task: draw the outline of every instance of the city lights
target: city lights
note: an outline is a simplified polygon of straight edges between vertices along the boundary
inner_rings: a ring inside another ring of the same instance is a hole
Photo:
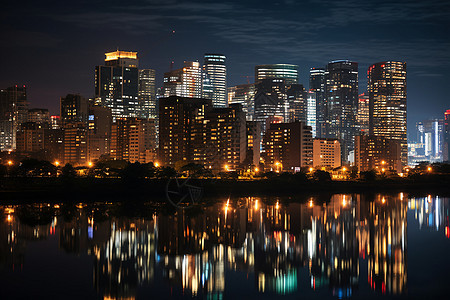
[[[160,165],[158,162],[154,162],[154,167],[158,168]]]
[[[57,168],[60,164],[60,162],[59,161],[55,161],[54,164]]]

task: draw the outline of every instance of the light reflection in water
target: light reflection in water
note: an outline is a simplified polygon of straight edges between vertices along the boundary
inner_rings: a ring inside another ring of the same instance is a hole
[[[314,290],[328,287],[333,295],[339,298],[352,296],[365,278],[370,289],[383,294],[403,294],[407,289],[407,210],[412,211],[421,229],[440,231],[449,239],[449,199],[440,197],[408,198],[406,194],[402,194],[366,196],[357,194],[334,195],[325,201],[312,197],[303,203],[293,203],[279,199],[250,198],[227,199],[194,212],[183,210],[172,213],[156,210],[144,213],[145,217],[124,217],[119,205],[88,204],[66,205],[42,205],[1,206],[0,240],[1,264],[15,270],[23,268],[26,243],[53,235],[59,236],[59,248],[68,253],[87,254],[93,257],[93,285],[104,298],[134,298],[140,286],[155,284],[155,276],[162,277],[172,287],[187,295],[222,297],[226,288],[226,273],[238,271],[254,278],[255,285],[247,288],[263,293],[290,294],[299,290],[302,268],[309,274],[308,285]],[[360,274],[361,263],[366,265],[367,274]]]

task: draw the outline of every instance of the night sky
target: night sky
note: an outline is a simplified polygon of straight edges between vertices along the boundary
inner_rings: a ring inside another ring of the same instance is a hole
[[[94,93],[94,66],[103,63],[105,52],[118,49],[138,52],[141,68],[154,68],[157,72],[157,85],[161,87],[163,73],[168,71],[172,60],[175,68],[181,67],[184,60],[202,60],[205,52],[223,53],[227,56],[228,86],[247,83],[247,76],[253,76],[255,64],[290,63],[300,65],[300,82],[308,87],[309,67],[324,67],[330,60],[347,59],[359,62],[359,93],[367,89],[367,67],[373,63],[386,60],[407,61],[408,87],[408,126],[410,135],[415,122],[434,117],[442,118],[445,109],[450,109],[450,103],[448,94],[450,61],[450,0],[409,1],[355,1],[351,0],[333,1],[320,0],[300,1],[184,1],[162,0],[134,1],[18,1],[4,2],[0,11],[1,37],[1,59],[0,88],[16,84],[27,84],[30,107],[49,108],[52,114],[59,114],[59,97],[71,93],[78,93],[91,98]]]

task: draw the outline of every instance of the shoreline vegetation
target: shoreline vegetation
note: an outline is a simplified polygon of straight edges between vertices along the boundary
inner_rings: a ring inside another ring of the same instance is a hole
[[[375,170],[357,173],[356,168],[342,168],[338,171],[341,177],[337,179],[333,178],[336,170],[327,171],[320,169],[306,168],[297,173],[279,172],[222,172],[214,176],[210,171],[197,164],[186,164],[176,169],[152,164],[128,163],[124,161],[99,161],[89,167],[81,167],[75,168],[69,164],[59,166],[46,161],[27,159],[15,165],[0,165],[0,202],[5,203],[38,202],[48,201],[55,202],[115,202],[124,201],[129,202],[142,201],[166,202],[169,197],[185,197],[205,200],[232,197],[253,197],[276,196],[300,200],[308,195],[344,193],[387,193],[402,192],[415,195],[439,194],[441,196],[450,196],[450,163],[423,163],[413,168],[406,168],[407,173],[398,174],[392,171],[380,172]]]

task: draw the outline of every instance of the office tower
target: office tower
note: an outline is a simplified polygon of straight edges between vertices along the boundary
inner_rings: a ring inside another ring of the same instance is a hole
[[[28,103],[27,98],[26,87],[24,86],[20,87],[17,85],[0,90],[0,151],[2,151],[16,148],[16,133],[22,123],[27,122]]]
[[[298,84],[286,84],[285,79],[262,79],[256,84],[255,105],[255,120],[261,123],[262,129],[262,134],[266,129],[267,118],[278,117],[282,118],[283,122],[290,122],[299,121],[306,122],[306,92],[302,85]]]
[[[35,108],[33,109],[29,109],[28,111],[27,118],[27,122],[34,122],[39,124],[43,124],[45,123],[50,124],[50,115],[48,109],[45,109]]]
[[[257,65],[255,68],[255,83],[259,83],[261,81],[265,79],[284,79],[286,85],[294,84],[298,84],[298,66],[289,64],[268,64],[266,65]]]
[[[140,110],[139,117],[145,119],[156,119],[158,116],[157,107],[155,83],[156,79],[156,74],[155,70],[151,69],[140,69],[139,72],[138,102],[139,102],[141,107]]]
[[[174,166],[178,162],[194,162],[194,155],[196,160],[202,160],[203,156],[200,151],[194,151],[196,146],[203,147],[206,141],[206,136],[203,135],[206,110],[212,106],[212,101],[207,99],[197,98],[190,98],[174,96],[159,99],[159,158],[162,164]]]
[[[99,105],[110,108],[112,112],[113,119],[120,117],[137,117],[140,113],[142,107],[139,101],[138,97],[139,77],[137,52],[117,51],[105,53],[105,65],[101,66],[96,66],[95,71],[95,103]]]
[[[61,127],[61,120],[60,116],[55,115],[51,115],[53,116],[50,116],[51,128],[54,129],[60,129]]]
[[[401,141],[393,139],[388,139],[381,136],[359,135],[355,137],[355,165],[360,172],[365,171],[375,170],[378,172],[384,172],[391,170],[398,172],[402,172],[401,151]]]
[[[99,159],[103,155],[109,155],[110,153],[111,132],[112,120],[112,116],[110,108],[99,106],[89,106],[88,129],[88,161],[92,162]]]
[[[408,154],[409,158],[414,163],[426,160],[432,162],[439,162],[443,160],[443,149],[444,141],[443,143],[444,131],[444,119],[432,119],[430,120],[426,120],[422,122],[418,122],[416,126],[417,130],[417,143],[413,148],[411,144],[407,145],[415,150]]]
[[[387,61],[374,64],[368,68],[368,87],[370,106],[370,114],[369,129],[370,135],[382,136],[386,138],[400,141],[401,145],[401,159],[403,167],[407,165],[407,102],[406,79],[406,63],[402,62]]]
[[[313,167],[327,167],[336,168],[341,166],[341,154],[340,143],[338,139],[315,138],[313,141]]]
[[[299,172],[301,167],[306,167],[312,165],[313,148],[311,128],[303,122],[294,122],[292,123],[281,123],[271,124],[264,136],[264,142],[265,155],[264,160],[266,170],[270,170],[278,172],[286,171],[295,172]]]
[[[357,128],[356,119],[358,103],[358,63],[345,60],[338,60],[328,63],[325,72],[325,85],[326,113],[326,126],[328,131],[327,138],[336,138],[340,140],[341,144],[341,158],[344,164],[349,161],[348,157],[351,151],[354,150],[354,137],[357,132]]]
[[[244,162],[247,153],[246,122],[245,115],[242,111],[240,104],[233,104],[226,108],[214,108],[206,111],[205,120],[206,125],[202,136],[206,136],[206,140],[204,144],[193,144],[194,153],[199,155],[194,157],[195,161],[200,163],[216,172],[219,171],[226,171],[237,170],[240,164]]]
[[[202,97],[207,99],[211,99],[214,107],[228,107],[227,99],[226,78],[227,75],[225,61],[226,58],[225,55],[219,54],[210,54],[208,53],[204,55],[204,62],[203,69],[205,77],[204,78],[204,92]]]
[[[308,90],[307,95],[307,110],[306,108],[307,116],[307,126],[310,126],[312,129],[312,135],[314,139],[317,135],[317,118],[316,107],[317,109],[316,103],[317,93]]]
[[[325,95],[325,69],[321,68],[311,68],[310,70],[309,91],[316,93],[316,115],[317,123],[316,127],[317,133],[317,137],[326,137],[328,132],[326,124],[327,114],[327,105]]]
[[[358,123],[359,134],[366,135],[370,134],[369,133],[369,97],[367,93],[364,93],[359,95],[358,102],[357,125]]]
[[[75,123],[79,122],[87,124],[88,118],[89,108],[89,104],[88,99],[78,95],[73,94],[69,94],[65,97],[60,97],[60,116],[61,122],[63,126],[69,123]]]
[[[188,62],[184,61],[184,67],[179,69],[164,73],[164,79],[162,95],[165,97],[173,96],[193,98],[201,98],[202,94],[202,71],[199,62]]]
[[[22,153],[33,153],[38,152],[44,150],[45,130],[46,126],[48,129],[48,124],[45,125],[34,122],[25,122],[20,125],[19,129],[16,134],[17,134],[16,143],[16,151]]]
[[[88,156],[88,133],[86,123],[82,122],[72,122],[64,124],[64,139],[63,143],[64,153],[64,163],[69,163],[73,165],[86,165]]]
[[[156,134],[155,136],[156,129],[154,120],[150,119],[149,120],[136,118],[118,118],[112,126],[111,133],[111,148],[110,152],[113,159],[128,161],[132,163],[136,162],[145,163],[156,161]]]
[[[450,109],[444,113],[444,127],[443,132],[444,136],[443,153],[443,161],[447,161],[446,162],[450,161]]]
[[[247,138],[247,151],[245,164],[248,166],[252,165],[259,168],[260,159],[261,137],[261,123],[254,121],[247,121],[246,124],[247,130],[246,128]]]
[[[242,110],[245,112],[247,121],[253,121],[255,112],[255,84],[244,84],[235,86],[228,88],[228,104],[239,104],[242,106]]]

